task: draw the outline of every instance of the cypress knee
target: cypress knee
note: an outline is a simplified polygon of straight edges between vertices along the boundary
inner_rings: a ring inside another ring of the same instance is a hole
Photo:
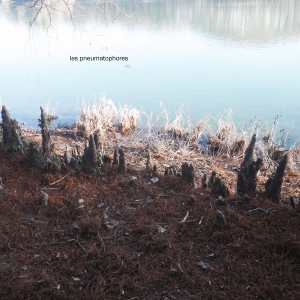
[[[189,166],[187,162],[184,162],[182,165],[182,178],[187,181],[194,186],[195,182],[194,171],[194,167],[191,163]]]
[[[127,172],[127,168],[125,160],[125,154],[123,149],[119,148],[118,153],[119,151],[119,166],[118,171],[123,173]]]
[[[256,188],[256,177],[262,163],[262,160],[263,159],[259,158],[255,161],[253,161],[253,153],[256,140],[256,136],[255,133],[252,137],[251,141],[245,152],[244,160],[243,161],[241,165],[240,170],[238,174],[237,185],[237,192],[240,193],[240,192],[245,193],[249,191],[250,190],[255,190]]]
[[[274,175],[268,179],[265,185],[265,188],[272,201],[276,203],[280,203],[281,199],[280,198],[281,188],[283,180],[284,172],[286,168],[287,164],[287,155],[284,155],[278,166]]]
[[[20,127],[19,129],[18,122],[14,119],[12,120],[8,111],[6,107],[3,104],[1,113],[2,117],[3,140],[3,144],[6,144],[14,142],[18,144],[21,149],[23,148],[23,144],[21,140]]]
[[[51,143],[49,125],[50,125],[47,116],[42,107],[40,107],[41,113],[41,118],[39,121],[39,127],[41,127],[42,139],[42,148],[44,153],[48,153],[51,152]]]
[[[82,169],[84,173],[89,174],[93,174],[97,167],[97,153],[93,134],[90,134],[89,139],[89,144],[87,148],[86,148],[82,157]]]

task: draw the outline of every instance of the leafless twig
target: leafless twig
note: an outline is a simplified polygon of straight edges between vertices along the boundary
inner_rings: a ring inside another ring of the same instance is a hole
[[[49,184],[49,186],[51,186],[56,184],[66,178],[66,177],[70,175],[70,173],[67,174],[58,180]]]

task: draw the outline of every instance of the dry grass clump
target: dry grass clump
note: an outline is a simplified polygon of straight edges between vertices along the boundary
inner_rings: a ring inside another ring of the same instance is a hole
[[[201,117],[195,125],[194,125],[189,116],[185,114],[182,105],[175,113],[175,118],[171,120],[170,115],[161,103],[161,111],[153,122],[153,112],[148,115],[146,113],[125,105],[117,108],[111,99],[107,99],[103,96],[99,101],[91,103],[84,100],[82,104],[80,115],[77,122],[77,130],[82,132],[85,137],[88,137],[90,133],[98,132],[102,139],[106,137],[109,132],[122,133],[118,138],[120,143],[129,143],[132,147],[137,146],[147,148],[156,153],[167,153],[171,157],[175,157],[178,150],[183,151],[186,153],[197,149],[203,154],[215,155],[228,158],[238,158],[242,156],[252,137],[255,132],[257,139],[254,154],[261,157],[266,167],[276,168],[278,159],[286,152],[286,141],[287,133],[279,129],[278,115],[270,129],[267,123],[261,123],[257,120],[248,128],[245,129],[243,124],[236,125],[233,119],[233,114],[231,108],[224,113],[215,117],[208,115]],[[142,115],[146,116],[146,124],[141,126]],[[293,158],[293,162],[288,164],[295,168],[297,159]],[[296,148],[293,148],[293,157],[296,157]],[[282,134],[278,139],[278,130]],[[123,140],[124,135],[126,140]]]
[[[227,156],[234,155],[232,154],[238,155],[243,153],[245,146],[249,141],[251,136],[252,130],[248,131],[244,131],[243,128],[238,128],[233,120],[233,115],[231,110],[228,110],[226,115],[217,116],[216,118],[213,118],[212,126],[207,128],[207,135],[208,137],[207,142],[209,146],[212,153],[216,153]]]
[[[110,131],[118,131],[124,134],[128,134],[132,131],[136,130],[139,126],[140,122],[140,112],[135,108],[130,107],[125,105],[121,106],[117,109],[111,99],[107,99],[103,97],[97,102],[95,101],[91,104],[89,101],[83,100],[81,110],[79,117],[77,121],[77,130],[81,131],[84,135],[86,137],[95,132],[99,133],[101,137],[105,137],[105,132]]]

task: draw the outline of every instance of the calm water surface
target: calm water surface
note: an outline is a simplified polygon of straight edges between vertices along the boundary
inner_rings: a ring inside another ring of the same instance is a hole
[[[300,136],[300,0],[294,0],[215,0],[115,1],[125,14],[119,14],[117,7],[107,7],[104,15],[102,6],[90,1],[69,1],[69,10],[58,1],[45,2],[57,10],[50,9],[51,23],[47,11],[43,10],[34,21],[36,10],[26,9],[34,2],[16,2],[3,0],[0,5],[0,96],[3,104],[9,106],[11,115],[36,127],[39,114],[39,106],[44,105],[50,100],[62,122],[72,122],[78,114],[82,99],[98,99],[104,94],[118,104],[127,104],[148,112],[160,112],[160,101],[171,114],[183,104],[185,112],[196,122],[202,115],[222,113],[230,107],[233,111],[235,121],[248,123],[255,118],[272,123],[277,115],[281,115],[279,121],[286,130],[293,127],[290,133],[292,142]],[[70,57],[116,56],[129,57],[127,62],[71,61]]]

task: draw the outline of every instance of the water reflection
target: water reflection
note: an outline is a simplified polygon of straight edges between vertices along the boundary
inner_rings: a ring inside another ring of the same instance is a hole
[[[154,115],[159,111],[159,103],[162,102],[168,111],[172,112],[183,103],[191,109],[191,119],[196,122],[202,115],[219,113],[225,108],[231,107],[237,122],[249,122],[255,115],[270,123],[278,113],[283,115],[281,122],[290,128],[295,119],[293,132],[298,136],[300,128],[300,72],[300,0],[198,0],[128,1],[115,0],[117,5],[103,6],[100,0],[78,1],[70,0],[67,6],[60,0],[53,1],[47,0],[41,12],[37,15],[38,10],[27,8],[34,2],[10,2],[0,0],[0,41],[4,41],[4,47],[0,47],[0,95],[3,103],[7,104],[14,116],[23,119],[25,115],[36,123],[38,108],[50,99],[57,108],[57,113],[65,120],[78,114],[77,108],[82,99],[99,98],[103,93],[116,103],[132,105]],[[132,68],[127,68],[121,63],[99,63],[87,62],[77,63],[69,61],[71,56],[128,56]],[[33,27],[27,26],[34,20]]]
[[[49,13],[51,16],[51,24],[54,25],[58,22],[67,22],[75,28],[81,28],[88,24],[108,25],[113,22],[117,22],[133,27],[142,25],[154,29],[160,29],[164,27],[174,27],[189,26],[194,30],[214,36],[240,42],[266,42],[279,39],[300,36],[300,1],[296,0],[244,0],[193,0],[138,1],[134,0],[126,1],[117,0],[115,5],[105,1],[79,1],[71,0],[67,2],[46,0],[41,11],[36,18],[39,6],[32,10],[33,2],[13,2],[2,0],[2,8],[8,12],[11,20],[28,24],[34,21],[34,26],[43,27],[50,25]]]

